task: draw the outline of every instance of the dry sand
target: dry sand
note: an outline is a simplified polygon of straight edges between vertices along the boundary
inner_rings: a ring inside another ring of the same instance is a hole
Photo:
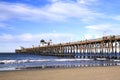
[[[120,66],[112,66],[110,67],[88,67],[76,68],[60,69],[49,69],[41,70],[37,69],[39,70],[35,69],[37,70],[31,70],[15,71],[10,71],[0,72],[0,80],[120,80]]]

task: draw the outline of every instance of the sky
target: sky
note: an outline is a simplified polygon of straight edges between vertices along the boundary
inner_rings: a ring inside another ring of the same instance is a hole
[[[77,41],[89,39],[93,39],[108,35],[119,35],[120,33],[120,0],[0,0],[0,52],[14,52],[16,48],[17,49],[18,49],[22,46],[27,48],[28,47],[32,47],[32,45],[36,46],[40,45],[40,40],[43,39],[46,41],[52,40],[53,44],[59,43],[63,43]]]

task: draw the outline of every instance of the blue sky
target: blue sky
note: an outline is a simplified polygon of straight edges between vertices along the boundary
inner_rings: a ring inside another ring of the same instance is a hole
[[[0,52],[14,52],[15,49],[20,47],[21,46],[28,47],[32,47],[32,45],[38,46],[41,39],[46,39],[44,40],[49,41],[49,39],[52,39],[53,43],[69,42],[82,40],[96,38],[107,35],[119,35],[120,33],[120,4],[120,0],[0,0]]]

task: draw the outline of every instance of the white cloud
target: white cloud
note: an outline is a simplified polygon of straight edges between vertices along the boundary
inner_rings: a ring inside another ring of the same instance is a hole
[[[16,35],[6,34],[0,35],[0,39],[2,39],[0,41],[3,42],[7,42],[5,41],[11,42],[9,41],[18,42],[34,42],[38,41],[38,42],[42,39],[43,39],[47,40],[52,39],[55,43],[64,42],[70,41],[70,39],[75,37],[75,35],[66,33],[51,33],[37,34],[23,33],[25,34]]]
[[[120,15],[119,15],[112,17],[114,20],[116,20],[120,21]]]
[[[82,4],[86,4],[96,2],[99,0],[47,0],[54,3],[55,2],[76,2]]]
[[[120,32],[120,30],[119,26],[114,24],[102,24],[98,25],[94,25],[86,26],[85,29],[86,27],[85,39],[99,38],[100,37],[108,35],[116,35],[120,34],[119,30]]]
[[[34,7],[29,5],[23,4],[7,3],[5,3],[1,2],[0,5],[0,21],[2,21],[3,19],[3,21],[16,18],[16,19],[25,20],[39,21],[40,20],[47,20],[60,21],[69,20],[71,18],[76,18],[82,20],[80,21],[85,21],[85,19],[94,19],[98,17],[101,18],[99,17],[104,15],[103,14],[93,11],[84,6],[80,5],[76,2],[70,2],[59,1],[55,2],[52,2],[54,3],[41,7]],[[86,3],[87,0],[85,0]],[[91,1],[93,0],[88,0]]]
[[[73,18],[78,19],[82,21],[86,21],[84,22],[88,21],[92,21],[97,18],[103,17],[104,15],[104,14],[93,11],[86,7],[78,4],[76,3],[68,3],[58,2],[53,4],[47,8],[48,10],[47,11],[54,14],[63,16],[64,19],[68,19]]]
[[[57,2],[62,0],[48,0],[51,2]]]
[[[26,34],[17,35],[17,37],[15,37],[22,41],[32,41],[33,39],[33,35],[32,35],[28,33],[24,33]]]
[[[110,24],[102,24],[100,25],[96,25],[86,26],[87,29],[96,30],[104,30],[102,31],[106,30],[109,30],[111,26]]]
[[[25,20],[33,20],[31,21],[37,20],[35,21],[40,20],[45,20],[43,19],[52,20],[56,20],[54,21],[58,20],[59,22],[59,20],[64,18],[62,15],[54,14],[50,12],[49,13],[46,9],[46,6],[45,6],[42,8],[41,8],[30,6],[23,4],[19,4],[5,3],[0,3],[0,13],[1,11],[0,16],[0,21],[3,21],[16,18],[16,19]],[[48,6],[51,7],[51,6],[52,5]]]
[[[83,4],[87,4],[99,1],[97,0],[77,0],[78,3]]]
[[[0,12],[1,10],[0,16],[3,16],[1,17],[3,18],[0,17],[2,21],[3,20],[7,20],[12,18],[25,19],[30,18],[28,17],[32,18],[35,17],[36,19],[35,15],[39,17],[41,17],[37,15],[41,13],[42,14],[41,10],[36,9],[23,4],[16,4],[4,3],[0,3]]]

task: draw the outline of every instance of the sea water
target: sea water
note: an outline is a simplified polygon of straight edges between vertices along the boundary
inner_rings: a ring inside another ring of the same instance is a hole
[[[10,53],[0,53],[0,71],[13,70],[29,69],[40,68],[40,69],[47,68],[58,68],[63,67],[61,68],[66,67],[64,68],[69,67],[84,67],[88,66],[86,67],[91,66],[107,66],[120,65],[120,61],[118,60],[101,60],[85,59],[77,59],[79,58],[74,59],[66,58],[51,56],[46,56],[36,55],[30,54],[26,54],[22,53],[24,54]]]

